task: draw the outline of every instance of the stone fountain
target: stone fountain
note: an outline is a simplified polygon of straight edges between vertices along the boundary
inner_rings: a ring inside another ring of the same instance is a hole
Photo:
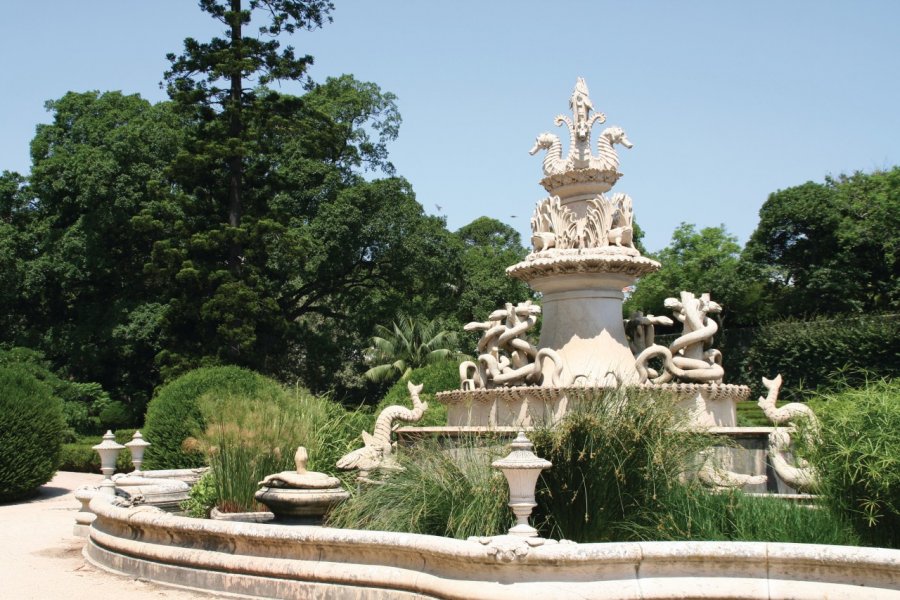
[[[581,544],[539,538],[526,522],[537,472],[551,465],[530,454],[528,441],[521,435],[509,456],[494,464],[510,479],[511,503],[520,523],[508,535],[456,540],[416,534],[187,519],[112,494],[92,494],[85,558],[102,569],[184,588],[248,598],[344,597],[386,598],[650,598],[661,600],[690,597],[764,599],[897,598],[900,593],[900,550],[757,542],[648,542]],[[528,301],[508,304],[465,329],[482,332],[475,360],[460,364],[460,389],[437,395],[448,407],[447,432],[511,432],[560,419],[578,403],[596,401],[612,386],[674,395],[690,413],[695,427],[762,440],[761,453],[783,480],[798,488],[815,486],[815,474],[805,464],[788,461],[792,420],[810,415],[807,407],[795,404],[776,406],[780,377],[763,381],[769,393],[758,401],[775,428],[735,428],[735,403],[749,396],[748,387],[723,384],[720,352],[709,347],[717,325],[709,316],[722,308],[706,294],[681,293],[665,302],[673,317],[636,314],[625,322],[621,315],[623,289],[660,266],[633,247],[632,201],[625,193],[607,194],[620,177],[615,146],[632,147],[622,128],[609,127],[600,134],[597,157],[591,153],[591,127],[606,117],[595,112],[584,81],[579,79],[569,104],[574,115],[556,117],[570,131],[569,154],[563,159],[560,139],[551,133],[540,134],[532,153],[545,149],[543,185],[550,195],[538,203],[532,222],[534,252],[506,271],[543,294],[541,307]],[[413,408],[389,406],[378,416],[373,434],[363,434],[365,445],[341,458],[338,467],[360,471],[359,484],[391,484],[370,474],[395,469],[393,433],[421,438],[436,428],[394,427],[396,421],[417,422],[429,406],[418,397],[423,387],[408,384]],[[297,470],[269,476],[260,492],[289,517],[308,516],[309,500],[320,509],[343,495],[332,477],[307,472],[303,448],[296,455]],[[738,473],[706,462],[696,476],[715,488],[761,485],[759,466]],[[655,343],[655,325],[682,323],[683,333],[667,347]],[[526,338],[543,311],[543,328],[537,345]]]
[[[616,146],[633,147],[622,127],[606,127],[598,136],[596,156],[591,149],[593,125],[606,122],[605,114],[595,111],[585,81],[579,78],[569,102],[572,116],[558,115],[554,123],[567,126],[569,136],[568,155],[563,157],[561,140],[553,133],[540,133],[530,154],[544,150],[542,185],[549,195],[537,203],[531,222],[533,250],[523,261],[507,268],[507,275],[522,280],[541,295],[541,307],[527,301],[508,305],[488,316],[488,321],[469,323],[465,330],[482,332],[476,359],[460,365],[461,389],[437,395],[448,407],[450,427],[519,427],[559,420],[573,404],[589,398],[594,391],[617,386],[637,387],[675,394],[700,426],[735,427],[735,402],[749,397],[749,387],[722,384],[721,354],[708,348],[718,327],[708,315],[722,309],[705,294],[697,296],[686,291],[666,302],[685,331],[669,348],[653,343],[655,324],[673,324],[671,318],[637,314],[626,323],[622,318],[624,291],[642,276],[660,269],[658,262],[642,256],[633,243],[633,201],[626,192],[609,193],[621,177]],[[526,337],[542,312],[543,320],[539,343],[535,346]],[[649,365],[654,357],[664,361],[661,374]]]

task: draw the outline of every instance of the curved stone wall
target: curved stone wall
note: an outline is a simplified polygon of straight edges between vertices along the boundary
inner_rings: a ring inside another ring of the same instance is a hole
[[[149,507],[123,508],[111,504],[108,498],[97,496],[89,506],[96,514],[85,553],[90,562],[104,569],[165,584],[244,597],[287,598],[415,598],[504,599],[541,598],[666,599],[670,598],[813,599],[900,599],[900,550],[770,543],[669,542],[577,544],[504,537],[465,541],[411,534],[212,521],[179,517]]]

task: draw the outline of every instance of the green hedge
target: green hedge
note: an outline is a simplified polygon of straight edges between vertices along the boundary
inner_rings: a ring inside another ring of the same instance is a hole
[[[450,360],[433,363],[413,370],[408,376],[403,378],[391,387],[379,403],[375,411],[376,416],[387,406],[393,405],[412,406],[407,385],[409,381],[424,385],[423,390],[420,394],[420,399],[428,403],[429,407],[420,421],[413,425],[418,426],[445,426],[447,422],[447,411],[445,406],[436,401],[434,396],[435,392],[458,389],[460,385],[458,363]]]
[[[9,501],[28,496],[53,477],[57,469],[60,453],[62,435],[65,428],[62,401],[53,395],[51,388],[17,365],[0,367],[0,502]]]
[[[784,380],[781,396],[785,401],[803,399],[816,390],[832,390],[848,385],[859,385],[869,376],[888,377],[900,376],[900,315],[859,315],[834,318],[821,318],[808,321],[789,321],[773,323],[762,327],[757,331],[741,364],[740,382],[752,386],[755,393],[765,393],[761,386],[760,377],[771,378],[780,373]]]
[[[78,439],[74,442],[63,444],[60,458],[59,471],[66,471],[92,473],[100,473],[100,458],[96,451],[91,447],[102,442],[102,436],[86,436]],[[129,472],[133,470],[130,452],[127,448],[120,452],[117,458],[116,469],[117,473]],[[135,429],[121,429],[115,431],[116,441],[121,444],[131,441]]]
[[[242,395],[263,400],[278,401],[285,393],[279,383],[254,372],[232,366],[199,368],[187,373],[160,388],[149,404],[143,434],[145,439],[152,444],[146,451],[144,469],[192,468],[203,466],[205,462],[204,456],[199,447],[191,442],[206,426],[206,421],[198,405],[198,400],[207,393]]]

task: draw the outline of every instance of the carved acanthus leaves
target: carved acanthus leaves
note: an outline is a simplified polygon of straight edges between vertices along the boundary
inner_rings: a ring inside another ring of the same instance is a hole
[[[553,248],[561,250],[599,248],[610,246],[633,248],[633,217],[632,200],[627,194],[617,193],[610,199],[601,194],[587,201],[585,216],[579,219],[571,209],[563,205],[558,196],[549,197],[539,202],[531,219],[532,233],[532,241],[535,251],[539,252]]]

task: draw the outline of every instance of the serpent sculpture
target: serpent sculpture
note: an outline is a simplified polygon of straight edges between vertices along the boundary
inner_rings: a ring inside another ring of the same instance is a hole
[[[637,356],[635,365],[641,381],[649,380],[653,383],[667,383],[675,378],[684,382],[721,382],[724,372],[721,362],[721,353],[714,349],[706,350],[705,346],[710,343],[718,328],[717,323],[708,317],[709,313],[721,312],[721,306],[709,299],[709,294],[704,294],[697,298],[693,293],[682,291],[679,299],[669,298],[665,300],[664,305],[673,310],[674,317],[683,324],[683,334],[674,341],[668,348],[655,344],[645,349]],[[655,377],[647,365],[650,359],[658,356],[663,358],[665,372]]]
[[[361,477],[366,477],[368,473],[391,462],[393,446],[391,440],[392,427],[395,420],[410,422],[418,421],[428,407],[427,402],[421,401],[419,395],[423,388],[423,384],[417,385],[410,382],[407,385],[412,401],[413,409],[398,405],[387,406],[377,417],[372,435],[363,430],[362,435],[364,446],[349,453],[338,460],[336,464],[337,468],[343,470],[359,470]]]
[[[523,337],[536,323],[541,308],[526,300],[515,306],[508,302],[504,308],[491,313],[486,322],[470,322],[463,328],[467,331],[484,331],[477,345],[478,362],[466,361],[460,365],[459,370],[462,390],[518,385],[559,385],[562,372],[562,360],[553,349],[538,349]],[[543,367],[545,359],[550,359],[554,366],[551,378],[544,382]]]

